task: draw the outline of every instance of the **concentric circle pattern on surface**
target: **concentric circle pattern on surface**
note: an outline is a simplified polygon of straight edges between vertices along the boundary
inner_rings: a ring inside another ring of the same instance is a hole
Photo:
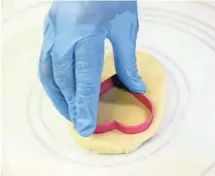
[[[80,175],[98,175],[98,171],[103,171],[104,175],[127,175],[144,173],[150,175],[202,175],[213,174],[215,154],[214,151],[215,143],[212,139],[214,132],[214,112],[213,108],[215,96],[214,92],[215,86],[212,75],[215,75],[215,27],[210,20],[215,19],[215,12],[210,4],[200,3],[139,3],[140,30],[136,49],[150,53],[156,57],[164,67],[168,76],[168,88],[167,107],[164,121],[156,136],[149,140],[135,152],[128,155],[120,155],[116,156],[100,155],[81,149],[75,144],[66,128],[66,120],[59,121],[59,115],[51,105],[48,99],[43,91],[37,78],[37,65],[41,42],[42,27],[43,23],[42,18],[45,14],[48,4],[40,3],[25,11],[10,18],[3,25],[5,32],[3,50],[3,54],[4,124],[4,131],[5,139],[4,146],[5,160],[4,164],[5,175],[54,175],[68,175],[80,173]],[[202,11],[202,15],[198,15],[197,11]]]

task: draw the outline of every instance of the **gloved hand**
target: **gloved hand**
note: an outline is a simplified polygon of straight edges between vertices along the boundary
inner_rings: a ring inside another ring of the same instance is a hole
[[[44,38],[39,65],[39,77],[46,92],[51,99],[54,105],[63,116],[73,123],[76,130],[81,136],[86,137],[91,135],[94,131],[96,126],[100,87],[104,56],[104,41],[107,37],[111,41],[113,48],[116,71],[121,81],[132,91],[139,93],[145,93],[146,88],[138,73],[136,62],[136,40],[138,29],[138,24],[137,1],[111,1],[107,2],[101,1],[83,1],[57,2],[55,1],[46,17],[45,22]]]

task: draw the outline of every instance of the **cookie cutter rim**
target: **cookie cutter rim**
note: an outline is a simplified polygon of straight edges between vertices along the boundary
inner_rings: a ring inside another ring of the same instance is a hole
[[[145,131],[150,127],[154,117],[154,108],[152,103],[148,97],[146,95],[129,91],[126,87],[120,80],[116,74],[106,80],[102,82],[101,87],[100,93],[100,97],[114,87],[120,88],[126,90],[131,94],[145,106],[149,111],[149,116],[147,120],[140,124],[134,126],[124,125],[119,122],[115,120],[110,121],[100,125],[97,125],[95,130],[94,133],[97,134],[105,133],[116,129],[117,130],[123,133],[128,134],[136,134],[141,133]]]

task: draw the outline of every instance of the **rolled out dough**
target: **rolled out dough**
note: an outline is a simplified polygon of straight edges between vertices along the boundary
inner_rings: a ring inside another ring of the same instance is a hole
[[[120,132],[116,130],[101,134],[94,134],[91,136],[86,138],[79,136],[71,125],[72,135],[77,143],[82,147],[86,149],[91,150],[97,153],[104,154],[115,154],[128,153],[133,151],[136,149],[156,133],[162,121],[163,114],[165,102],[166,76],[163,68],[156,58],[148,54],[139,52],[137,54],[137,60],[139,72],[147,86],[147,91],[146,95],[150,98],[155,108],[155,116],[153,121],[150,127],[144,132],[137,134],[125,134]],[[130,125],[137,125],[145,121],[148,117],[148,113],[145,107],[137,100],[130,94],[122,90],[116,89],[114,88],[101,97],[98,115],[98,125],[108,121],[115,119],[123,124]],[[104,70],[102,76],[102,80],[104,80],[115,74],[112,54],[109,53],[105,58]]]

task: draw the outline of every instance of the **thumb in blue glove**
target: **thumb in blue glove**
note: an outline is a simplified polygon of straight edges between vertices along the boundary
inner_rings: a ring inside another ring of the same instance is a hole
[[[51,99],[54,105],[63,116],[74,124],[75,129],[81,136],[86,137],[90,136],[94,131],[96,127],[101,77],[104,59],[104,42],[107,37],[111,42],[113,47],[116,71],[121,81],[132,91],[139,93],[145,93],[146,88],[138,73],[136,62],[136,41],[138,29],[137,1],[108,2],[98,1],[93,2],[87,1],[79,1],[77,2],[54,2],[46,18],[45,23],[44,38],[39,65],[39,77],[46,92]]]

